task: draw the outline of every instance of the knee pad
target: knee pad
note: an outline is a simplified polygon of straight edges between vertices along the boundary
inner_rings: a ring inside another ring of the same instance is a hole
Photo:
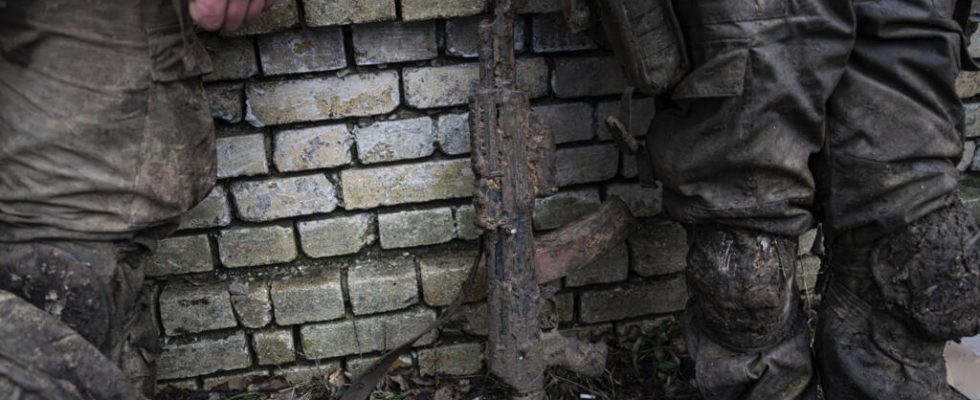
[[[695,322],[701,325],[713,339],[733,349],[749,350],[763,348],[780,342],[792,333],[799,316],[795,279],[795,260],[797,244],[795,239],[747,230],[724,227],[698,226],[688,228],[690,247],[688,255],[687,281],[692,294],[692,310]]]
[[[904,229],[877,240],[869,255],[872,276],[881,293],[885,309],[904,318],[914,330],[930,340],[948,340],[980,334],[980,245],[980,230],[973,216],[957,201],[954,205],[931,213],[909,225]]]

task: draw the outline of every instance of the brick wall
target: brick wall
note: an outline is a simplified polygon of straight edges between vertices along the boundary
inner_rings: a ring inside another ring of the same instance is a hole
[[[477,231],[473,226],[466,100],[478,74],[476,25],[487,8],[485,0],[278,0],[269,13],[231,37],[202,35],[217,69],[204,80],[217,124],[218,184],[210,195],[186,216],[177,235],[164,241],[146,267],[155,284],[158,317],[166,345],[159,363],[162,384],[204,388],[241,374],[284,374],[296,380],[343,366],[355,372],[427,325],[454,297],[476,250]],[[560,193],[536,203],[534,225],[540,231],[553,229],[594,209],[606,196],[619,195],[644,222],[638,234],[587,269],[553,285],[543,319],[564,329],[604,333],[621,332],[683,309],[687,294],[682,277],[686,249],[683,229],[658,217],[660,191],[637,185],[635,164],[619,155],[599,119],[617,110],[622,78],[614,61],[585,37],[567,33],[556,0],[529,0],[522,6],[517,38],[519,82],[531,95],[534,108],[557,133]],[[479,355],[486,329],[484,293],[475,293],[453,324],[424,338],[405,363],[419,367],[423,373],[468,374],[484,368]],[[645,132],[653,103],[637,101],[636,132]],[[964,98],[980,94],[980,76],[969,74],[959,85]],[[805,280],[812,286],[816,258],[804,244],[801,259],[808,267]],[[968,106],[971,138],[976,137],[980,103]],[[980,169],[972,142],[963,168]],[[971,204],[980,210],[980,185],[975,185]],[[806,234],[804,243],[813,243],[815,233]]]

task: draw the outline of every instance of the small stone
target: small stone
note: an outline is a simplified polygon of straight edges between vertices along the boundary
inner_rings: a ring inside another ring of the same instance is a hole
[[[261,328],[269,324],[272,320],[272,305],[269,296],[269,291],[265,283],[251,283],[246,285],[244,293],[232,293],[231,298],[232,304],[239,321],[245,327],[254,329]]]
[[[348,270],[347,284],[351,305],[355,315],[362,315],[402,309],[418,303],[418,288],[414,261],[407,257],[395,257],[389,258],[363,261]]]
[[[179,229],[194,229],[220,227],[226,226],[231,223],[231,213],[225,189],[221,186],[215,186],[210,193],[193,208],[182,216]]]
[[[235,327],[237,323],[233,313],[228,291],[221,285],[212,284],[199,286],[176,284],[170,284],[161,292],[159,301],[161,322],[167,335],[173,336],[226,328]]]
[[[478,343],[465,343],[420,350],[418,354],[420,373],[424,375],[435,375],[439,376],[446,375],[473,375],[479,373],[483,367],[483,346]]]
[[[292,331],[287,329],[280,330],[254,333],[252,338],[253,346],[259,365],[279,365],[285,363],[294,361],[296,359],[293,341]]]
[[[291,261],[297,257],[296,247],[293,238],[293,231],[290,227],[272,226],[267,227],[241,228],[222,231],[218,239],[219,257],[223,265],[230,268],[271,264]]]
[[[354,133],[356,139],[359,159],[366,164],[427,157],[433,153],[435,138],[433,119],[427,117],[379,122],[369,126],[355,128]]]
[[[373,214],[359,214],[356,215],[309,221],[298,222],[297,227],[300,234],[302,251],[312,258],[319,258],[358,253],[365,246],[374,243],[376,237],[374,232],[375,220]]]
[[[438,50],[436,34],[436,25],[434,21],[410,23],[398,22],[351,25],[355,59],[358,65],[373,65],[430,59],[438,56]]]
[[[455,237],[455,223],[450,207],[432,209],[404,211],[385,213],[379,213],[378,219],[381,247],[387,249],[411,247],[429,245],[448,242]]]
[[[668,274],[683,271],[686,266],[687,248],[686,233],[682,226],[674,222],[666,221],[642,220],[638,227],[628,240],[630,247],[633,268],[639,275],[648,277]]]
[[[279,131],[275,137],[275,147],[273,158],[277,169],[282,172],[287,172],[331,168],[348,165],[352,162],[352,158],[350,149],[353,142],[353,138],[344,124],[331,125],[291,130]]]
[[[441,151],[450,155],[460,155],[470,153],[470,133],[469,128],[468,113],[461,114],[444,114],[439,116],[437,122],[437,138]]]
[[[309,322],[333,320],[343,317],[345,312],[340,270],[336,268],[327,268],[305,276],[297,276],[287,281],[273,281],[270,292],[275,314],[275,320],[280,325],[295,325]]]
[[[605,289],[582,292],[580,299],[580,321],[584,323],[595,323],[618,320],[652,314],[658,314],[669,313],[683,310],[687,300],[687,290],[683,277],[676,277],[668,280],[622,286],[610,289]]]
[[[198,235],[194,236],[174,237],[158,241],[156,250],[151,257],[144,259],[143,266],[146,276],[154,277],[177,274],[185,274],[210,271],[214,268],[212,257],[210,241],[206,235]]]
[[[236,332],[231,334],[224,334],[195,338],[187,341],[175,342],[165,345],[157,363],[157,368],[158,379],[164,380],[171,379],[188,378],[218,372],[247,368],[251,365],[247,341],[243,332]]]
[[[395,0],[303,0],[307,25],[312,26],[343,25],[396,19],[396,9]]]
[[[535,199],[534,215],[533,219],[534,227],[539,230],[555,229],[586,215],[598,208],[600,203],[598,191],[594,188],[562,192],[548,197]]]
[[[263,181],[234,182],[231,187],[241,218],[246,221],[268,221],[282,218],[331,212],[337,207],[338,203],[333,185],[323,174],[274,179]]]
[[[397,70],[370,73],[352,74],[341,77],[326,77],[302,79],[287,81],[256,82],[248,84],[246,90],[247,122],[257,127],[297,122],[326,120],[350,117],[368,116],[392,112],[399,104],[400,93]]]
[[[427,162],[423,163],[358,169],[346,169],[341,172],[341,178],[345,205],[348,210],[363,209],[400,204],[425,202],[435,200],[468,197],[472,195],[474,179],[469,158],[463,159]]]
[[[626,85],[621,68],[616,59],[609,57],[570,57],[556,59],[554,71],[552,78],[552,86],[557,96],[561,98],[620,94]]]
[[[327,71],[341,69],[347,67],[343,34],[340,27],[320,29],[309,29],[285,32],[258,37],[259,58],[261,62],[263,71],[267,75],[275,75]]]
[[[244,176],[263,175],[269,173],[265,147],[265,138],[263,134],[252,134],[243,136],[221,137],[216,139],[217,161],[217,175],[219,179]]]
[[[449,252],[425,256],[420,259],[420,265],[423,295],[426,303],[432,306],[446,306],[452,303],[458,295],[464,283],[468,277],[477,253],[474,248],[474,251]],[[486,268],[485,263],[481,263],[475,273],[476,281],[472,287],[472,291],[466,294],[465,302],[471,302],[480,301],[486,298],[487,291]]]

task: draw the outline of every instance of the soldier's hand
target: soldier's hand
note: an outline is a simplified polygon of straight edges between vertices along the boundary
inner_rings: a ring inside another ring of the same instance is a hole
[[[236,30],[243,24],[256,18],[271,5],[274,0],[191,0],[189,6],[190,15],[197,25],[206,30],[211,31],[222,30],[228,32]]]

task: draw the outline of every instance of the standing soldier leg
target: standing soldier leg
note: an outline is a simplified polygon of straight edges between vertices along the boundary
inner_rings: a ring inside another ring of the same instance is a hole
[[[946,340],[976,334],[980,327],[980,248],[976,245],[980,232],[974,219],[952,195],[959,177],[954,164],[962,152],[963,111],[953,85],[961,63],[961,27],[952,18],[956,0],[896,0],[888,1],[855,1],[857,40],[843,79],[828,103],[828,130],[830,149],[826,157],[828,188],[826,225],[830,244],[830,272],[820,317],[817,344],[823,385],[828,399],[964,399],[947,385],[942,351]]]

